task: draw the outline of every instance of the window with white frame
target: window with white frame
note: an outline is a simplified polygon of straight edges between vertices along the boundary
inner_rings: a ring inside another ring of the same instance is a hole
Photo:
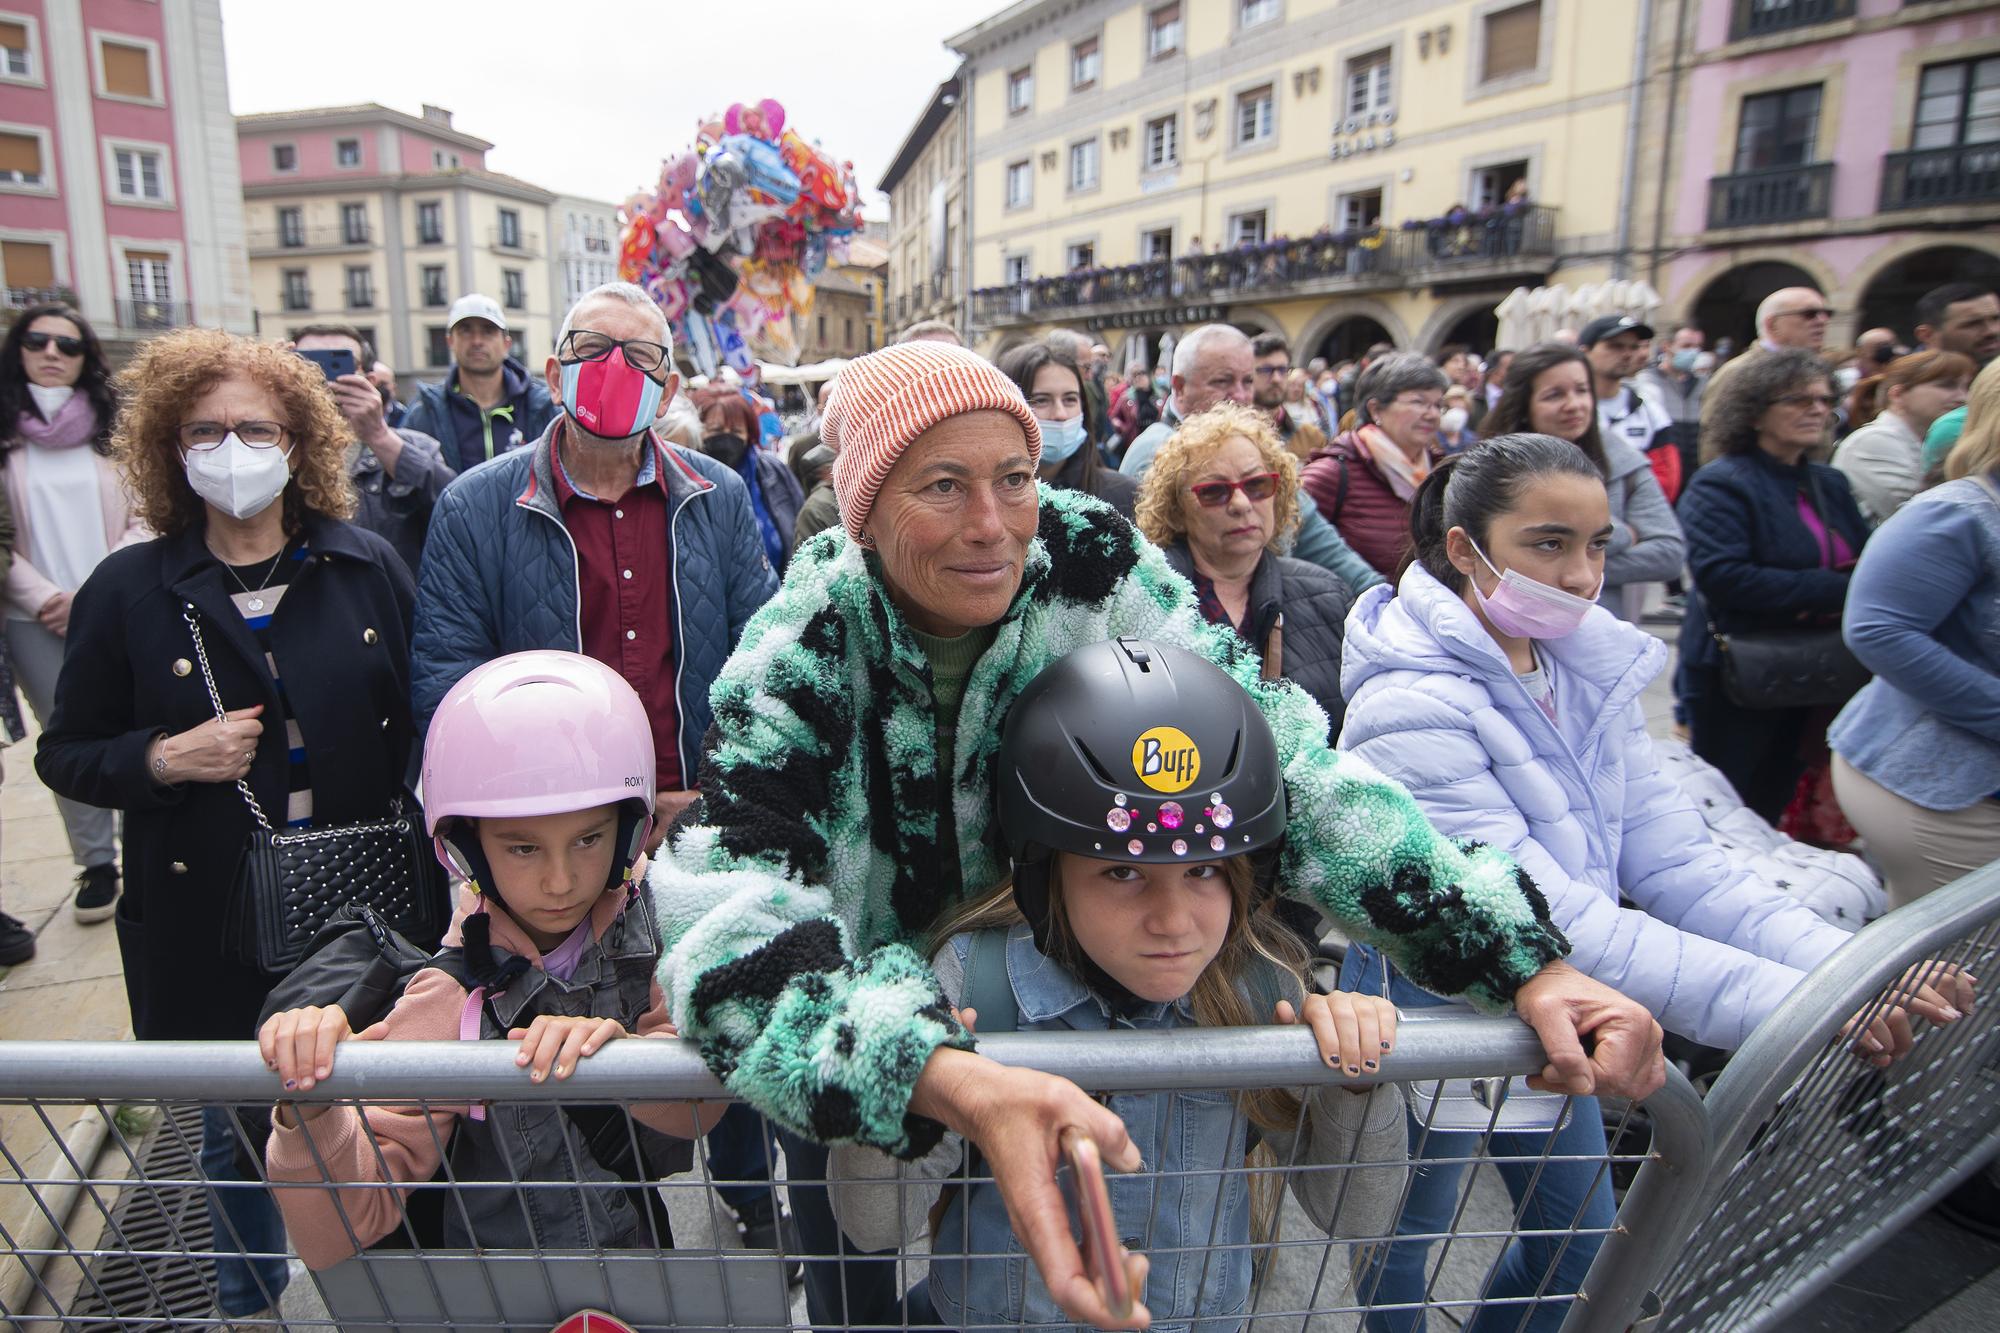
[[[28,18],[0,18],[0,78],[14,80],[33,81],[38,78],[35,42]]]
[[[353,309],[364,309],[373,307],[372,270],[369,266],[348,266],[345,270],[345,290],[347,307]]]
[[[274,144],[272,148],[273,170],[280,172],[291,172],[297,170],[298,163],[296,146],[292,144]]]
[[[159,151],[134,147],[114,146],[112,150],[113,174],[113,192],[116,197],[127,201],[164,202],[168,199],[163,156]]]
[[[1097,83],[1101,72],[1101,59],[1099,38],[1093,36],[1073,45],[1071,49],[1071,89],[1079,91],[1092,87]]]
[[[502,273],[503,281],[503,293],[502,304],[509,309],[524,309],[526,304],[526,291],[524,271],[517,269],[504,269]]]
[[[341,168],[355,168],[362,165],[361,145],[358,139],[348,138],[335,141],[335,165]]]
[[[297,206],[285,206],[277,208],[278,235],[280,245],[289,248],[303,247],[305,239],[302,208]]]
[[[286,269],[281,271],[282,299],[284,308],[288,310],[308,310],[311,306],[307,271],[303,269]]]
[[[1032,163],[1026,159],[1009,164],[1006,170],[1006,207],[1011,208],[1026,207],[1032,200]]]
[[[1229,238],[1232,247],[1254,246],[1263,244],[1268,239],[1267,211],[1260,209],[1234,214],[1229,219]]]
[[[1273,85],[1267,84],[1239,93],[1235,100],[1234,139],[1238,147],[1268,142],[1273,137],[1275,126],[1275,101]]]
[[[1169,260],[1173,258],[1174,244],[1174,233],[1171,227],[1153,229],[1143,233],[1141,237],[1141,258],[1147,261]]]
[[[1072,243],[1066,247],[1065,262],[1066,270],[1072,272],[1089,269],[1095,267],[1095,255],[1094,242]]]
[[[366,244],[369,240],[369,225],[366,205],[362,203],[342,203],[341,210],[342,240],[347,244]]]
[[[1025,255],[1010,255],[1005,257],[1003,263],[1004,285],[1018,285],[1029,281],[1029,257]]]
[[[1031,67],[1024,67],[1011,72],[1007,78],[1007,106],[1010,114],[1024,114],[1032,109],[1033,97],[1033,73]]]
[[[1382,190],[1377,188],[1347,193],[1339,197],[1337,211],[1341,230],[1351,232],[1363,231],[1371,228],[1379,221],[1382,214],[1383,200]]]
[[[1346,96],[1346,114],[1350,117],[1363,116],[1390,107],[1393,95],[1392,72],[1392,57],[1390,49],[1384,48],[1349,60],[1347,64]]]
[[[501,209],[498,212],[498,245],[503,248],[514,249],[522,249],[522,238],[520,222],[520,214],[517,210]]]
[[[1145,166],[1149,171],[1173,166],[1178,163],[1179,149],[1177,112],[1148,120],[1145,129]]]
[[[46,188],[49,183],[45,159],[46,141],[44,136],[24,130],[0,130],[0,184],[37,189]]]
[[[1073,192],[1096,188],[1099,178],[1099,141],[1095,137],[1071,145],[1069,151],[1069,189]]]
[[[155,49],[150,45],[102,36],[97,39],[97,65],[101,95],[124,100],[154,102],[160,99],[155,68]]]
[[[164,253],[137,251],[126,251],[125,257],[128,298],[136,305],[168,305],[174,300],[170,257]]]
[[[1148,15],[1147,34],[1147,50],[1149,59],[1162,59],[1178,54],[1182,44],[1182,27],[1181,4],[1171,3],[1152,9]]]
[[[1276,20],[1280,16],[1281,0],[1238,0],[1238,27],[1246,29]]]
[[[1472,206],[1476,209],[1492,208],[1504,202],[1509,191],[1519,182],[1528,178],[1530,165],[1525,159],[1482,167],[1473,173]]]

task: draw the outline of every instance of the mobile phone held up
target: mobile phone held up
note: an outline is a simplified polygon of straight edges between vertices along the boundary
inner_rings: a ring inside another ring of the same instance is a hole
[[[321,367],[327,381],[332,382],[343,376],[356,373],[357,367],[354,353],[348,348],[298,350],[296,354]]]
[[[1086,1274],[1097,1288],[1113,1317],[1123,1320],[1131,1314],[1134,1300],[1104,1176],[1100,1152],[1094,1140],[1073,1126],[1062,1133],[1061,1149],[1072,1176],[1072,1184],[1081,1226]]]

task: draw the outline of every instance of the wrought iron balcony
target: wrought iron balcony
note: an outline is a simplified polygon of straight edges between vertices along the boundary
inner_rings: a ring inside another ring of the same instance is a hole
[[[193,321],[193,307],[185,302],[136,301],[122,299],[115,302],[117,327],[125,331],[158,331],[190,325]]]
[[[2000,142],[1891,153],[1884,156],[1880,206],[1883,212],[1942,206],[2000,202]]]
[[[369,227],[350,228],[342,224],[312,225],[250,231],[246,239],[252,253],[306,250],[335,250],[368,248],[372,243],[372,233]]]
[[[496,226],[488,229],[490,248],[503,253],[539,256],[541,237],[538,233]]]
[[[1856,11],[1856,0],[1735,0],[1730,31],[1731,40],[1741,40],[1853,17]]]
[[[1140,322],[1183,323],[1221,317],[1212,309],[1238,301],[1283,299],[1546,272],[1555,251],[1555,209],[1538,205],[1521,206],[1407,223],[1399,229],[1378,228],[1365,233],[1326,233],[1176,259],[1156,259],[1114,268],[1092,269],[973,291],[973,322],[987,327],[1089,315]]]
[[[24,310],[38,305],[51,304],[78,305],[78,299],[73,290],[63,287],[39,287],[7,286],[0,289],[0,307],[9,310]]]
[[[1785,223],[1829,217],[1830,209],[1830,187],[1834,164],[1828,162],[1762,169],[1711,178],[1708,218],[1710,230]]]

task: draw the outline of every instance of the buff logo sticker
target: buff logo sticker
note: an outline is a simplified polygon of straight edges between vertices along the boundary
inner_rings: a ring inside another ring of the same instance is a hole
[[[1162,726],[1146,730],[1135,742],[1132,753],[1132,762],[1135,773],[1143,783],[1154,790],[1165,793],[1179,793],[1197,782],[1201,769],[1200,751],[1185,733],[1174,727]]]

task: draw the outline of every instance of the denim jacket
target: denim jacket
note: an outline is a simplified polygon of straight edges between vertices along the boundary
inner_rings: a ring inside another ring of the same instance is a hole
[[[1138,1175],[1106,1174],[1113,1212],[1122,1243],[1152,1260],[1144,1297],[1156,1333],[1214,1332],[1240,1324],[1248,1313],[1252,1262],[1248,1177],[1242,1172],[1250,1129],[1231,1091],[1197,1091],[1115,1094],[1102,1100],[1123,1120],[1145,1163]],[[1383,1085],[1371,1096],[1322,1085],[1308,1097],[1306,1143],[1289,1133],[1259,1132],[1279,1163],[1394,1162],[1390,1169],[1298,1173],[1289,1179],[1293,1192],[1314,1222],[1335,1234],[1379,1236],[1390,1226],[1405,1183],[1404,1097],[1398,1085]],[[947,1326],[1068,1323],[1009,1223],[999,1190],[988,1182],[954,1191],[931,1239],[930,1297]],[[896,1162],[872,1148],[840,1147],[833,1151],[832,1208],[851,1240],[865,1249],[887,1249],[915,1238],[946,1180],[961,1166],[962,1141],[952,1134],[909,1170],[933,1183],[899,1187],[862,1182],[896,1178]],[[1005,956],[1020,1032],[1109,1032],[1122,1029],[1172,1029],[1194,1024],[1188,1000],[1154,1005],[1122,1018],[1070,971],[1039,953],[1025,923],[1009,930]],[[961,1005],[965,965],[975,937],[961,933],[940,950],[933,964],[948,998]]]
[[[1843,637],[1859,659],[1877,675],[1844,709],[1829,732],[1829,743],[1853,768],[1905,799],[1931,810],[1960,810],[2000,792],[2000,502],[1976,479],[1965,477],[1917,496],[1890,517],[1870,541],[1853,576],[1844,616]]]

